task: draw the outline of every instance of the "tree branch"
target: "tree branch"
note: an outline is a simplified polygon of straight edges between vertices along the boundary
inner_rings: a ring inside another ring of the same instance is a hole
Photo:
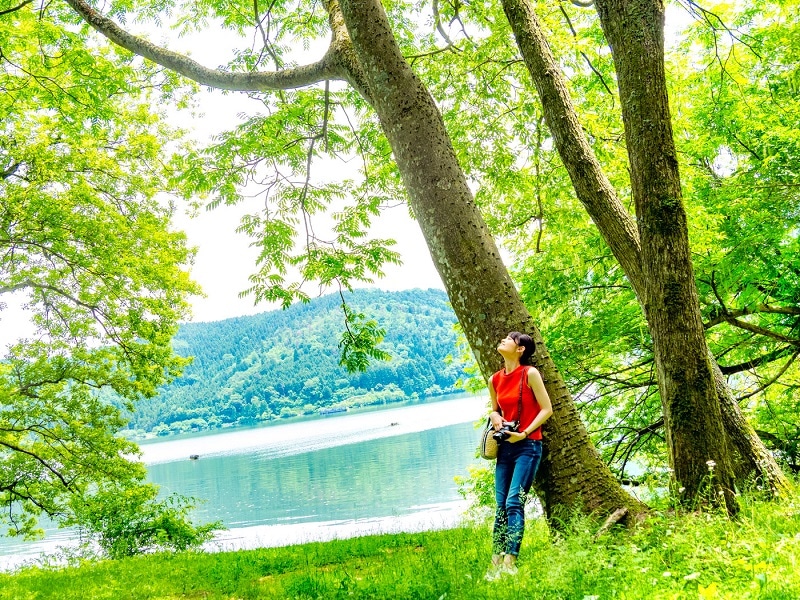
[[[83,0],[65,0],[69,5],[93,28],[116,44],[130,51],[201,84],[220,89],[235,91],[260,91],[294,89],[332,79],[347,80],[347,74],[338,61],[335,47],[333,43],[321,60],[316,63],[295,68],[272,72],[233,73],[205,67],[183,55],[155,45],[148,41],[131,34],[112,21],[95,10]]]
[[[762,313],[792,315],[800,315],[800,307],[790,306],[792,307],[777,307],[764,304],[760,304],[751,308],[747,307],[735,310],[728,310],[723,307],[724,313],[713,316],[708,322],[703,324],[704,329],[709,329],[714,326],[724,322],[729,322],[730,319],[752,314]]]
[[[729,316],[726,316],[725,321],[731,325],[763,336],[796,346],[800,346],[800,340],[786,336],[756,325],[751,324]]]
[[[753,369],[777,360],[792,353],[794,346],[785,346],[783,347],[745,362],[727,366],[719,365],[720,369],[723,374],[728,375],[739,373],[743,371]]]
[[[25,0],[20,4],[15,7],[1,11],[0,12],[0,16],[3,16],[10,13],[15,12],[21,9],[27,5],[32,3],[34,1],[32,0]]]
[[[5,447],[14,452],[27,455],[32,458],[53,474],[56,478],[60,480],[65,489],[71,490],[72,486],[60,472],[54,468],[45,460],[33,452],[4,440],[0,440],[0,446]]]
[[[595,223],[631,282],[643,307],[646,287],[640,262],[641,245],[637,225],[633,217],[623,206],[594,153],[581,126],[567,87],[566,79],[551,50],[532,4],[523,0],[503,0],[503,9],[512,27],[517,43],[540,98],[546,123],[553,137],[555,146],[567,170],[578,197]]]
[[[761,385],[755,390],[737,398],[737,402],[751,397],[763,391],[778,380],[788,369],[794,362],[800,353],[800,348],[794,352],[786,363],[778,372],[778,373],[765,383]]]
[[[614,99],[614,95],[608,84],[602,74],[595,68],[587,54],[583,51],[579,51],[581,55],[591,70],[600,80],[603,86],[611,97],[613,106]],[[576,31],[569,16],[564,8],[563,4],[559,4],[560,11],[566,20],[569,28],[575,40],[579,39]],[[593,0],[586,6],[593,6]],[[575,5],[582,6],[579,3]]]

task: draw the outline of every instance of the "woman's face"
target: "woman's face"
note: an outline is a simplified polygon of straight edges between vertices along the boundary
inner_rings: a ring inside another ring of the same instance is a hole
[[[522,347],[518,345],[516,341],[509,335],[502,339],[499,343],[497,348],[498,352],[506,354],[512,354]]]

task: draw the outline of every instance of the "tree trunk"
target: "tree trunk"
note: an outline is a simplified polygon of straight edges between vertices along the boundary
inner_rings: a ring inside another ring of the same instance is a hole
[[[503,0],[504,10],[513,30],[522,55],[540,97],[546,122],[578,196],[625,272],[646,316],[645,281],[641,265],[641,248],[636,223],[617,197],[586,139],[571,101],[564,76],[553,56],[532,6],[528,0]],[[736,451],[733,456],[736,481],[743,484],[747,479],[758,478],[777,493],[788,490],[788,482],[774,458],[744,418],[732,395],[723,375],[713,358],[709,354],[724,426]]]
[[[653,339],[655,364],[664,413],[667,444],[677,484],[687,502],[698,500],[709,480],[713,485],[711,501],[721,493],[730,512],[736,511],[732,463],[704,333],[689,248],[687,227],[673,138],[664,71],[663,38],[663,5],[657,0],[597,0],[596,5],[606,37],[610,43],[617,74],[641,247],[641,264],[645,285],[645,313]],[[714,478],[708,477],[713,468]]]
[[[746,420],[728,385],[719,366],[712,358],[712,365],[717,393],[720,403],[723,425],[729,437],[729,447],[733,456],[733,469],[736,482],[742,485],[759,483],[772,491],[775,496],[789,493],[791,489],[790,483],[770,451],[764,444],[752,426]]]
[[[415,214],[453,307],[483,373],[487,376],[501,366],[495,345],[511,330],[527,331],[537,341],[538,350],[534,361],[542,375],[553,405],[554,414],[544,428],[545,444],[548,450],[542,464],[541,490],[545,513],[551,519],[575,507],[605,515],[625,506],[633,514],[643,512],[643,505],[625,493],[593,447],[568,391],[500,258],[499,252],[479,212],[457,160],[439,111],[427,90],[403,57],[395,40],[382,6],[378,0],[341,0],[341,9],[361,70],[361,79],[392,148]]]

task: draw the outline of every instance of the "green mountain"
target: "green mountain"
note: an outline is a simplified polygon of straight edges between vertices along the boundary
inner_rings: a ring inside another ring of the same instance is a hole
[[[340,296],[334,294],[281,310],[209,323],[193,323],[182,325],[173,343],[178,354],[195,357],[183,376],[161,390],[155,398],[140,401],[130,419],[128,435],[140,437],[252,424],[286,418],[344,410],[348,408],[428,397],[457,391],[456,382],[464,376],[461,363],[448,361],[456,346],[455,316],[443,291],[430,289],[395,292],[360,290],[345,296],[350,308],[376,321],[387,333],[380,347],[392,355],[391,361],[374,363],[366,373],[348,374],[339,364],[338,340],[344,327]]]

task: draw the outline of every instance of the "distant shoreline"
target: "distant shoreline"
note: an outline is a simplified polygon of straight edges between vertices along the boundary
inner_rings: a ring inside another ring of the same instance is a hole
[[[328,414],[319,413],[265,421],[251,425],[231,426],[158,436],[156,435],[138,438],[134,437],[128,438],[142,446],[150,444],[170,441],[196,438],[218,433],[258,429],[296,423],[316,421],[322,419],[335,419],[343,416],[373,412],[389,409],[415,405],[428,404],[476,396],[475,393],[464,391],[416,399],[410,398],[394,402],[350,407],[345,411],[341,411]]]

